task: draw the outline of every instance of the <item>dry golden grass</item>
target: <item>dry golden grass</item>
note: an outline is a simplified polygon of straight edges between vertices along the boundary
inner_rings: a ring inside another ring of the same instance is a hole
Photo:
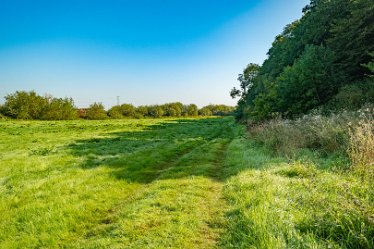
[[[374,120],[361,120],[354,126],[349,128],[349,138],[350,136],[349,143],[348,154],[352,162],[352,166],[374,167]]]

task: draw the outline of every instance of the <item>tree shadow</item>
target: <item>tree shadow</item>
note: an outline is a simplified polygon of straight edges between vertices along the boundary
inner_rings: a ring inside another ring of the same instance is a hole
[[[224,156],[227,146],[232,139],[236,136],[234,124],[232,118],[208,118],[206,119],[185,119],[166,121],[160,124],[147,126],[140,130],[106,133],[100,134],[104,137],[88,139],[77,140],[67,146],[70,152],[75,156],[82,159],[81,167],[85,169],[91,169],[99,167],[108,167],[112,169],[110,172],[115,178],[125,180],[129,182],[148,183],[160,179],[175,179],[190,176],[202,176],[209,177],[215,180],[223,180],[220,172],[222,171]]]

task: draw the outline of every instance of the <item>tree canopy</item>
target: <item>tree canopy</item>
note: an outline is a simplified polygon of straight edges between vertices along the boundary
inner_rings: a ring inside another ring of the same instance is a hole
[[[173,117],[219,116],[232,115],[235,108],[230,106],[222,105],[209,105],[200,109],[194,104],[185,105],[179,102],[170,103],[159,105],[140,106],[136,107],[131,104],[124,104],[113,106],[107,111],[102,103],[98,102],[93,103],[87,108],[75,108],[73,98],[55,98],[49,95],[41,96],[35,92],[18,91],[5,97],[6,101],[4,105],[0,105],[0,119],[7,117],[17,119],[30,119],[53,120],[61,120],[81,118],[98,120],[112,118],[112,119],[131,118],[150,118]]]
[[[267,58],[261,66],[250,63],[239,76],[240,89],[235,88],[229,93],[233,97],[239,97],[236,113],[238,119],[243,119],[255,121],[259,121],[271,118],[275,116],[292,117],[309,112],[314,109],[322,107],[335,108],[343,105],[337,102],[339,96],[351,96],[341,91],[352,91],[358,88],[362,89],[361,103],[372,101],[373,97],[365,89],[374,88],[372,56],[374,49],[374,3],[370,0],[313,0],[303,10],[304,15],[301,19],[285,26],[283,32],[277,36],[267,54]],[[354,85],[358,87],[347,87]]]

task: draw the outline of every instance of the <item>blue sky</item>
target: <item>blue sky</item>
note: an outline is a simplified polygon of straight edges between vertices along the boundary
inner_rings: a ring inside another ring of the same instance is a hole
[[[306,0],[172,0],[105,0],[76,1],[70,0],[40,1],[2,0],[0,4],[0,95],[2,103],[4,96],[17,90],[34,90],[40,94],[49,93],[56,97],[72,97],[78,107],[84,107],[95,101],[101,102],[108,108],[116,103],[116,96],[120,96],[120,102],[138,105],[147,104],[157,104],[178,101],[188,104],[195,103],[201,106],[212,103],[233,105],[237,102],[229,97],[230,88],[237,85],[236,77],[249,62],[262,63],[275,36],[280,33],[285,25],[301,17],[301,9],[310,1]]]

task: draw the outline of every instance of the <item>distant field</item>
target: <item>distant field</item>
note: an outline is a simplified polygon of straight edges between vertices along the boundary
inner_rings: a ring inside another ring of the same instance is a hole
[[[230,118],[208,118],[204,119],[158,119],[87,121],[1,121],[0,127],[0,248],[374,248],[374,192],[372,184],[372,177],[337,169],[336,165],[345,160],[331,157],[323,158],[307,151],[296,161],[276,156],[246,137],[245,129]]]

